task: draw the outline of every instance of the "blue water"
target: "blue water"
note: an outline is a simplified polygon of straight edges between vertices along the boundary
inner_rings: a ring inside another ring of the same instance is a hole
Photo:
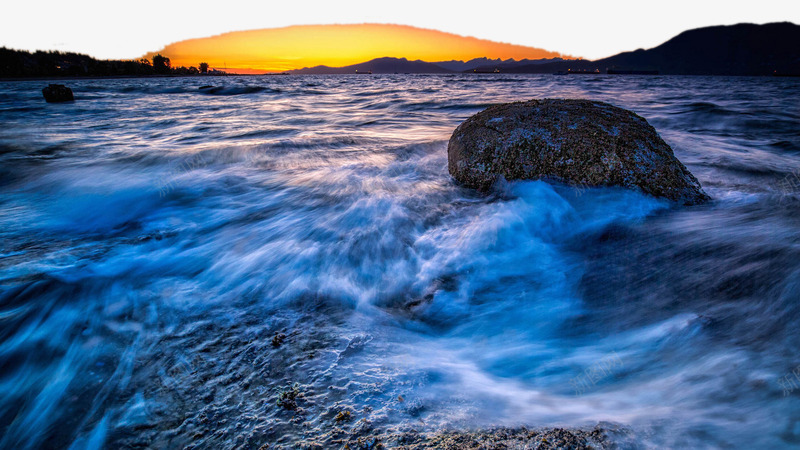
[[[96,448],[145,447],[256,448],[262,445],[337,447],[349,437],[375,435],[391,447],[403,433],[499,426],[592,426],[602,421],[622,428],[643,448],[776,448],[800,444],[800,355],[800,80],[762,78],[458,75],[436,75],[183,78],[69,81],[77,100],[70,104],[45,104],[40,81],[0,83],[0,448]],[[446,143],[457,124],[492,103],[545,97],[590,98],[633,110],[652,123],[715,200],[703,206],[679,207],[635,192],[608,188],[583,189],[537,182],[502,183],[486,196],[457,186],[447,173]],[[285,408],[280,402],[293,390],[296,404]],[[351,413],[351,421],[335,420],[343,410]]]

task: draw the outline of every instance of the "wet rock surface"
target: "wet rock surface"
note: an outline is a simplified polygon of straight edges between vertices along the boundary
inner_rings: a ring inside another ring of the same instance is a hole
[[[487,191],[500,176],[510,180],[533,179],[554,179],[579,186],[618,186],[640,190],[648,194],[689,205],[701,203],[709,199],[698,181],[674,155],[672,150],[645,119],[630,111],[600,102],[584,100],[543,99],[492,106],[466,120],[454,132],[448,144],[448,169],[453,178],[469,187]]]
[[[326,308],[325,317],[305,316],[297,318],[275,314],[267,321],[260,315],[240,316],[235,323],[205,322],[179,330],[166,343],[168,351],[136,359],[130,381],[120,396],[127,397],[126,407],[113,410],[119,424],[107,432],[107,448],[321,449],[336,448],[369,449],[483,448],[488,449],[515,448],[556,449],[613,448],[613,444],[630,439],[625,428],[620,432],[617,425],[602,423],[593,428],[487,428],[477,429],[450,423],[449,418],[427,410],[425,400],[416,395],[412,385],[379,377],[377,372],[361,375],[351,374],[350,366],[366,345],[380,345],[367,337],[347,337],[351,324],[342,316]],[[276,333],[285,333],[285,340],[279,348],[271,344]],[[109,371],[117,365],[107,364]]]
[[[43,96],[48,103],[53,103],[74,101],[74,98],[72,90],[64,85],[58,84],[49,84],[48,86],[42,89]]]
[[[441,449],[535,449],[539,450],[560,449],[578,450],[589,449],[602,449],[617,448],[623,444],[626,448],[637,448],[634,442],[625,437],[630,433],[627,429],[608,423],[602,423],[593,428],[581,429],[548,428],[544,429],[512,428],[500,428],[470,432],[462,431],[446,431],[424,436],[415,442],[403,443],[403,437],[399,440],[398,445],[389,445],[389,447],[407,450],[426,449],[432,448]]]

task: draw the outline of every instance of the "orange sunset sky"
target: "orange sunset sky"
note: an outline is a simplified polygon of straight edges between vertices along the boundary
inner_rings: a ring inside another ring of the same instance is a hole
[[[210,37],[187,40],[171,44],[157,52],[150,53],[146,56],[151,57],[156,53],[169,57],[173,66],[197,66],[202,60],[214,68],[225,68],[230,72],[247,73],[277,72],[320,65],[345,66],[387,56],[432,62],[450,60],[467,60],[480,57],[496,58],[533,59],[567,57],[558,53],[531,47],[496,42],[432,30],[402,25],[357,24],[353,25],[311,25],[232,32]]]

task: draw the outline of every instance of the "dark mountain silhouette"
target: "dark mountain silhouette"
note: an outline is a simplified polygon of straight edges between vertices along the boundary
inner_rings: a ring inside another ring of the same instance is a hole
[[[475,58],[468,61],[455,60],[434,62],[433,64],[451,71],[458,72],[462,72],[474,69],[475,68],[496,64],[501,64],[505,62],[515,62],[514,59],[503,60],[499,58],[493,59],[483,57],[481,58]]]
[[[405,58],[384,57],[371,60],[363,63],[341,67],[318,66],[294,70],[287,72],[294,74],[353,74],[357,72],[362,73],[372,72],[374,74],[417,73],[450,73],[452,71],[434,64],[418,60],[414,61],[410,61]]]
[[[663,74],[696,75],[768,75],[775,71],[796,70],[800,69],[800,26],[787,22],[761,25],[743,24],[702,28],[686,31],[653,49],[622,53],[597,62],[610,67],[655,67]]]
[[[343,67],[317,66],[294,70],[287,72],[293,74],[344,74],[365,73],[370,71],[375,74],[414,73],[422,74],[426,73],[433,74],[437,73],[470,72],[477,68],[499,68],[514,67],[518,65],[536,65],[562,61],[567,61],[559,58],[531,60],[527,59],[517,61],[513,59],[502,60],[502,59],[477,58],[465,62],[457,60],[430,63],[418,60],[412,61],[403,58],[383,57],[366,62]]]
[[[502,66],[501,71],[508,73],[549,73],[571,70],[598,70],[604,74],[607,69],[636,70],[656,70],[663,74],[690,75],[749,75],[800,74],[800,26],[787,22],[761,25],[747,24],[708,27],[686,31],[653,49],[632,51],[595,61],[579,60],[547,64],[514,64]],[[478,70],[490,71],[495,66],[487,65]]]
[[[498,68],[500,73],[551,73],[573,71],[591,71],[600,70],[601,65],[597,62],[581,59],[575,60],[566,60],[551,62],[532,63],[528,62],[507,63],[499,65],[489,65],[466,71],[467,72],[491,72]]]
[[[491,59],[483,57],[484,58],[477,58],[467,61],[456,60],[436,62],[432,63],[451,71],[462,72],[471,71],[475,69],[489,67],[500,68],[522,64],[540,64],[563,61],[562,58],[538,59],[533,60],[529,59],[525,59],[518,61],[511,59],[504,60],[500,59]]]

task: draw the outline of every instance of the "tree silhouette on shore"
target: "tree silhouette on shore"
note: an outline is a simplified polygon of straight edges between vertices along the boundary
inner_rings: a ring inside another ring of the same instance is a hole
[[[162,54],[158,54],[153,56],[152,63],[153,69],[156,74],[166,74],[170,73],[171,69],[171,64],[169,58],[161,55]]]
[[[51,51],[47,52],[41,51],[31,52],[0,47],[0,78],[63,77],[98,77],[113,76],[196,75],[202,72],[196,67],[172,67],[169,58],[159,54],[150,59],[142,58],[135,60],[98,60],[86,55],[68,52]],[[201,68],[206,67],[204,73],[208,73],[209,68],[207,63],[200,63]],[[224,72],[214,71],[213,75],[225,75]]]

